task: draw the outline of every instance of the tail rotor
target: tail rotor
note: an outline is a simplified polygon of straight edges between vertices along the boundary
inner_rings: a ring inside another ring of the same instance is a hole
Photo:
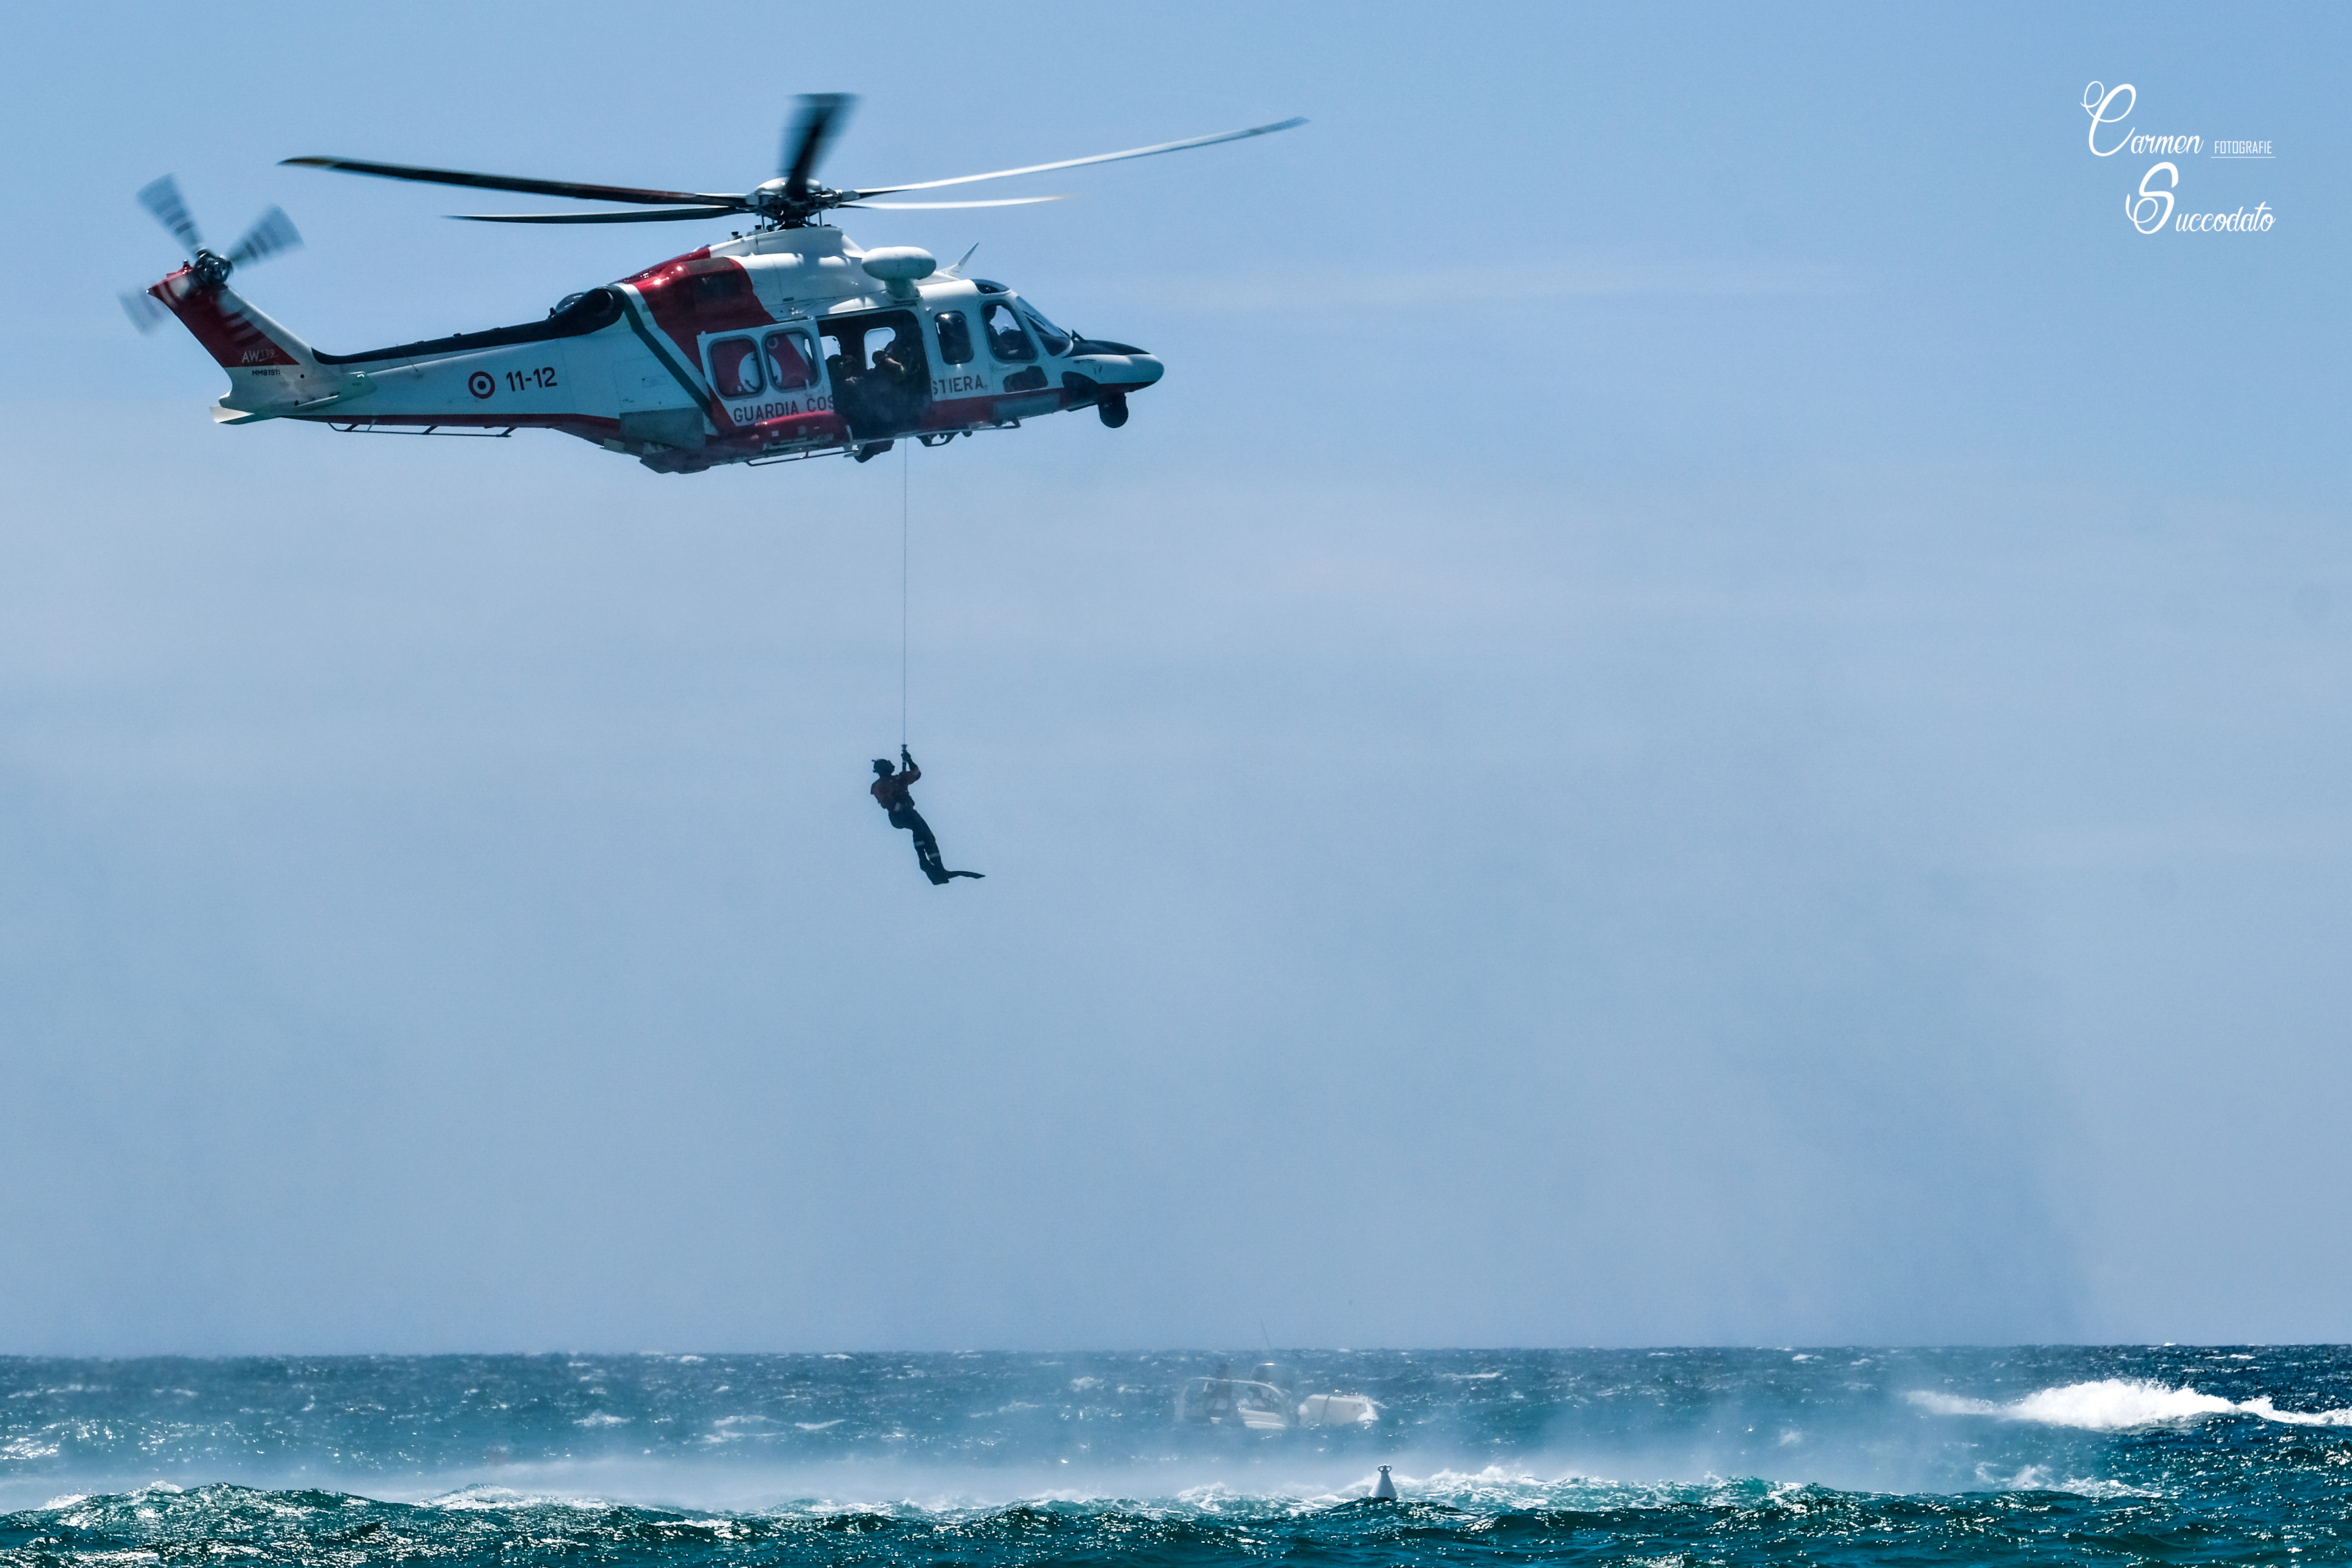
[[[165,174],[140,189],[135,197],[189,252],[189,287],[205,289],[218,289],[238,266],[263,260],[300,247],[302,238],[282,208],[272,206],[259,217],[225,255],[204,247],[201,234],[173,175]],[[154,331],[172,312],[152,291],[123,291],[121,298],[132,324],[143,334]]]
[[[151,294],[141,290],[121,290],[119,298],[132,325],[142,335],[153,334],[170,317],[170,311]]]
[[[178,238],[185,250],[192,256],[202,250],[201,236],[173,176],[166,174],[140,189],[135,197],[162,225]]]
[[[259,217],[223,258],[231,268],[252,262],[257,262],[300,247],[303,240],[282,207],[273,206]]]

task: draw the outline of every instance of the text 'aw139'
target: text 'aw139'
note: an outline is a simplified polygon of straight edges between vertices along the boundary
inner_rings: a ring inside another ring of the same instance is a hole
[[[862,461],[908,437],[931,445],[1058,411],[1094,407],[1106,426],[1124,425],[1129,395],[1160,380],[1161,362],[1136,347],[1065,331],[1004,284],[966,277],[915,247],[862,249],[822,217],[832,209],[1004,206],[1056,199],[884,202],[868,199],[1195,148],[1292,128],[1298,120],[1099,155],[912,184],[835,190],[814,182],[814,171],[852,99],[808,94],[785,138],[782,174],[744,195],[711,195],[526,179],[324,157],[289,158],[290,164],[436,184],[632,205],[645,210],[460,216],[489,222],[614,223],[750,217],[750,230],[562,300],[543,321],[342,355],[311,348],[227,286],[235,268],[300,244],[290,222],[275,208],[225,255],[208,250],[169,175],[141,190],[140,200],[194,253],[191,261],[125,303],[143,331],[175,316],[226,371],[233,384],[213,411],[226,425],[290,417],[353,431],[499,435],[534,426],[572,434],[667,473],[845,452]]]

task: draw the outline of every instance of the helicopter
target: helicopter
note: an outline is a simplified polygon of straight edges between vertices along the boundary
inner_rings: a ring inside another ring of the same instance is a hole
[[[838,208],[908,210],[1024,205],[1061,196],[891,202],[870,199],[1182,151],[1292,129],[1301,119],[1059,162],[908,184],[835,189],[816,182],[814,171],[856,100],[834,93],[803,95],[784,136],[779,175],[745,194],[718,195],[546,181],[320,156],[284,159],[283,164],[409,181],[627,205],[638,210],[450,215],[470,221],[546,224],[680,221],[750,217],[751,227],[606,285],[566,295],[542,320],[343,355],[316,350],[229,288],[232,272],[301,244],[291,220],[274,207],[224,254],[208,249],[172,175],[150,183],[137,198],[192,254],[178,269],[123,302],[142,331],[175,317],[227,373],[232,385],[212,412],[226,426],[292,418],[347,432],[506,437],[523,427],[560,430],[668,474],[845,454],[862,463],[909,437],[929,447],[1055,413],[1091,407],[1111,429],[1128,422],[1129,396],[1162,378],[1163,363],[1136,346],[1066,331],[1005,284],[963,274],[973,252],[949,267],[914,246],[861,248],[825,217]]]

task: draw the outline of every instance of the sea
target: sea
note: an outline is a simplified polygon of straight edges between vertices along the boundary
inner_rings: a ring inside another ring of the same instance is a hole
[[[1034,1564],[1435,1563],[2307,1564],[2352,1562],[2352,1347],[2164,1346],[1910,1349],[1360,1350],[1077,1353],[562,1354],[0,1360],[0,1563],[483,1563]],[[1178,1392],[1197,1379],[1252,1378],[1265,1362],[1287,1394],[1360,1395],[1370,1416],[1344,1426],[1261,1427],[1177,1419]],[[1384,1465],[1398,1496],[1373,1498]]]

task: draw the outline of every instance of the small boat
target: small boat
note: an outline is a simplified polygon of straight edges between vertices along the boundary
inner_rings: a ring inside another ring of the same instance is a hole
[[[1360,1395],[1335,1394],[1307,1395],[1300,1403],[1298,1414],[1301,1425],[1323,1426],[1341,1426],[1375,1422],[1378,1415],[1377,1406],[1368,1398]]]
[[[1276,1431],[1304,1427],[1343,1427],[1377,1422],[1379,1409],[1371,1400],[1360,1394],[1331,1393],[1299,1396],[1292,1391],[1290,1376],[1281,1367],[1269,1362],[1259,1365],[1249,1379],[1234,1378],[1223,1367],[1216,1375],[1193,1378],[1178,1389],[1174,1415],[1178,1425],[1215,1426],[1251,1431]]]

